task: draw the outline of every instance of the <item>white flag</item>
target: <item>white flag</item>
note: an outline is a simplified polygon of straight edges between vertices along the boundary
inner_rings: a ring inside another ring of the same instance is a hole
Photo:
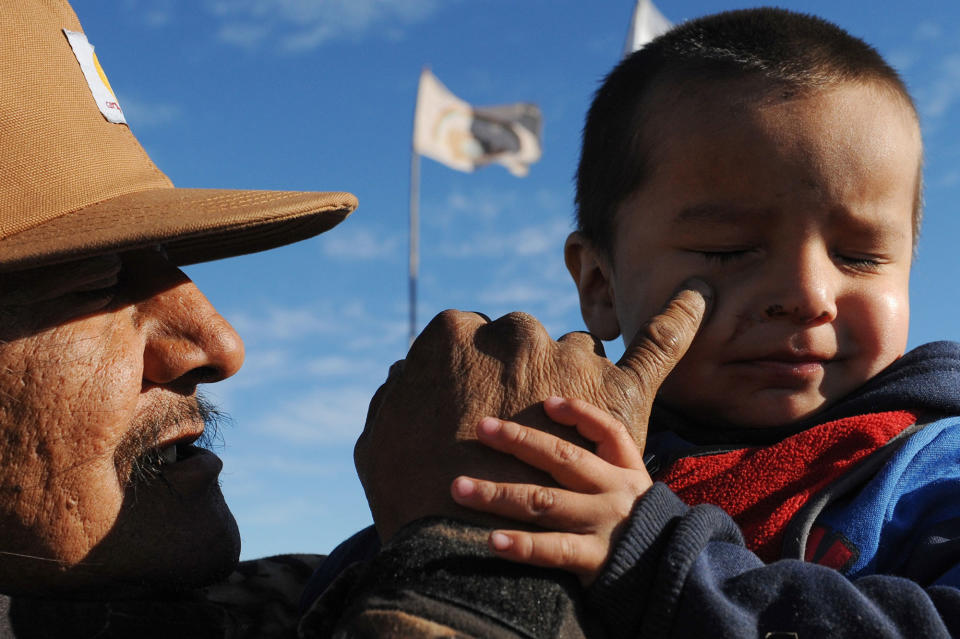
[[[420,77],[414,125],[414,151],[460,171],[471,172],[477,167],[495,162],[503,165],[515,176],[522,177],[528,173],[529,165],[540,159],[542,118],[540,110],[535,104],[519,103],[489,107],[474,107],[454,95],[428,70],[424,69]]]
[[[624,49],[624,57],[640,49],[653,39],[671,28],[673,24],[659,12],[651,0],[637,0],[632,17]]]

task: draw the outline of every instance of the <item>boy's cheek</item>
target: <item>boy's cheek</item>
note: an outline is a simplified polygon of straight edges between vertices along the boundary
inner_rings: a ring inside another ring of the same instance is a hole
[[[882,368],[894,361],[905,351],[909,333],[909,301],[905,291],[885,291],[859,297],[859,308],[841,309],[846,331],[851,337],[851,341],[858,342],[866,357],[875,361],[878,368]]]

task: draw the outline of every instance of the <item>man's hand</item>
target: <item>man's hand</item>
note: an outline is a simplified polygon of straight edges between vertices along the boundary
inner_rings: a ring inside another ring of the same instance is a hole
[[[600,341],[586,333],[570,333],[554,342],[532,316],[515,312],[491,322],[479,314],[445,311],[433,319],[412,346],[405,361],[394,364],[387,380],[372,399],[365,428],[355,447],[355,462],[381,539],[386,542],[402,525],[424,516],[441,515],[496,525],[503,521],[455,505],[447,487],[460,474],[502,482],[554,485],[549,476],[505,454],[492,451],[477,442],[475,426],[485,416],[494,416],[537,428],[569,440],[571,429],[554,424],[543,411],[542,400],[554,396],[582,399],[607,412],[627,426],[641,453],[651,407],[659,386],[690,345],[706,313],[711,293],[706,285],[696,280],[687,283],[662,310],[639,331],[616,366],[604,357]],[[588,445],[582,438],[572,438],[580,446]]]

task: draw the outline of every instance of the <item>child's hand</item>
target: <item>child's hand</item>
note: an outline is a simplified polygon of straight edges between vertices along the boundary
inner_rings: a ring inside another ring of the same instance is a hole
[[[585,586],[592,583],[606,562],[612,547],[636,501],[653,484],[636,445],[623,424],[593,405],[577,400],[550,398],[543,402],[547,415],[557,423],[575,426],[582,436],[597,443],[596,454],[550,434],[515,423],[488,417],[481,420],[477,428],[478,440],[492,448],[512,455],[534,467],[548,472],[563,488],[492,482],[460,476],[452,483],[451,492],[455,501],[463,506],[538,525],[557,532],[529,532],[513,530],[495,530],[489,536],[489,546],[499,557],[539,566],[565,569],[577,575]]]

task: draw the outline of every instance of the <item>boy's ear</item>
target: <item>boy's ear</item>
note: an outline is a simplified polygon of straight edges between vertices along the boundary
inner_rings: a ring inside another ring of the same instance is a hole
[[[612,284],[610,263],[606,256],[600,253],[588,239],[579,232],[573,232],[567,238],[564,251],[566,265],[577,286],[582,316],[589,331],[602,340],[613,340],[621,333],[615,310],[615,298]]]

